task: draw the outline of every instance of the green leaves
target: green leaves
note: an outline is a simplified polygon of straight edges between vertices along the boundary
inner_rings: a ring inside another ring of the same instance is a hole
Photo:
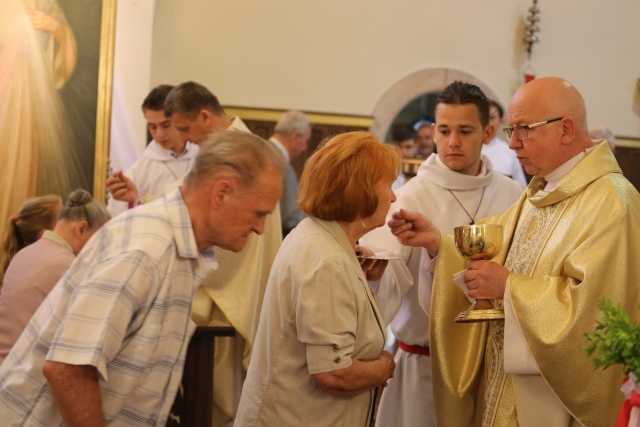
[[[594,368],[601,368],[605,369],[615,364],[623,364],[625,374],[633,373],[640,374],[640,326],[635,322],[631,323],[629,314],[623,310],[619,303],[615,308],[609,299],[605,298],[599,302],[598,307],[603,313],[604,317],[596,322],[595,334],[584,333],[588,343],[584,348],[587,355],[592,356],[597,353],[597,357],[593,357]]]

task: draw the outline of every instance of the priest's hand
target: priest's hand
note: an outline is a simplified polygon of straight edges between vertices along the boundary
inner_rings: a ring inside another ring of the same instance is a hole
[[[470,261],[464,274],[463,278],[468,290],[468,295],[470,298],[499,300],[503,299],[507,281],[510,271],[501,265],[496,263],[484,260]]]
[[[122,171],[117,171],[112,176],[107,179],[106,184],[108,190],[115,200],[132,203],[136,202],[138,195],[138,189],[132,181],[124,175]]]
[[[392,214],[392,218],[388,223],[392,233],[396,236],[400,243],[406,246],[420,247],[424,247],[432,258],[438,255],[441,238],[441,231],[425,216],[417,212],[412,212],[402,209]]]

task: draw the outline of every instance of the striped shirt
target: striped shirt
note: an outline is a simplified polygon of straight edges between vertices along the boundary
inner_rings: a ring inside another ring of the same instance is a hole
[[[152,203],[141,206],[115,218],[103,227],[88,243],[40,307],[0,368],[0,419],[4,425],[64,426],[54,402],[50,388],[41,370],[46,360],[76,365],[91,365],[96,367],[99,374],[104,420],[110,425],[131,425],[164,426],[181,379],[187,347],[195,326],[190,319],[191,304],[194,292],[204,279],[217,265],[212,247],[198,252],[187,207],[179,189]]]

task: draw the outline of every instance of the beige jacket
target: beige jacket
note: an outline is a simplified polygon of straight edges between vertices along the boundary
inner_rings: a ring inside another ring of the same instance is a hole
[[[285,240],[275,260],[266,292],[253,354],[235,423],[235,427],[250,426],[327,426],[364,427],[369,425],[374,397],[373,389],[352,397],[335,397],[322,391],[310,375],[347,368],[353,359],[376,359],[382,352],[385,340],[385,329],[373,295],[363,275],[354,251],[338,223],[309,218],[300,223]]]

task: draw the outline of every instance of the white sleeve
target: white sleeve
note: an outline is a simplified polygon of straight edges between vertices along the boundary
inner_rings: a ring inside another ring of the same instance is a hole
[[[504,369],[506,374],[535,375],[540,375],[540,370],[529,348],[521,328],[518,323],[510,298],[509,291],[509,280],[507,280],[504,296],[505,325],[504,334]]]
[[[418,298],[419,304],[424,311],[428,314],[430,313],[430,308],[433,284],[433,278],[438,257],[431,258],[431,257],[425,249],[424,252],[420,267],[425,272],[420,277],[418,285]]]

